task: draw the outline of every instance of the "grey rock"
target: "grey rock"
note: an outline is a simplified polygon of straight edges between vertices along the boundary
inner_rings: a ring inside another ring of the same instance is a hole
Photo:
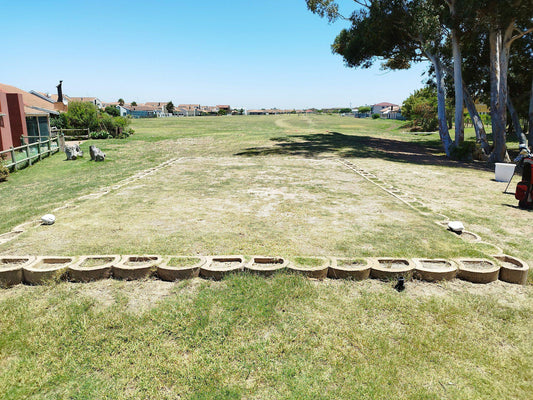
[[[103,153],[100,149],[93,145],[92,144],[89,148],[91,159],[97,162],[106,160],[105,159],[105,153]]]
[[[80,148],[78,144],[73,144],[75,145],[69,145],[65,146],[65,151],[67,158],[67,160],[75,160],[79,157],[83,157],[83,152]]]

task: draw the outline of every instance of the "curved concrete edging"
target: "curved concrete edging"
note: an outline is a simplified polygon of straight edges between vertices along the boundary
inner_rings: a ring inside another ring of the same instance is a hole
[[[87,282],[97,280],[106,279],[110,277],[112,273],[112,268],[120,262],[120,255],[91,255],[89,256],[82,256],[79,260],[68,267],[67,273],[69,280],[76,282]]]
[[[529,266],[523,261],[515,257],[503,254],[504,255],[496,255],[492,257],[496,258],[500,262],[501,266],[500,265],[499,279],[506,282],[525,285],[527,283],[527,279],[529,270]]]
[[[414,264],[410,259],[404,258],[384,257],[379,258],[370,258],[371,262],[371,266],[370,277],[376,279],[388,280],[402,277],[407,280],[411,279],[414,271]]]
[[[457,266],[453,261],[449,261],[445,259],[436,259],[416,258],[412,258],[415,265],[413,276],[418,279],[424,280],[429,282],[433,282],[445,280],[451,280],[455,278],[457,274]]]
[[[368,258],[361,258],[331,257],[331,263],[328,270],[327,278],[338,279],[344,279],[361,280],[368,279],[370,275],[372,263]]]
[[[361,280],[369,278],[388,280],[402,276],[406,279],[414,278],[432,282],[457,278],[476,283],[489,283],[499,279],[512,284],[526,284],[529,268],[527,263],[517,258],[506,255],[495,255],[496,262],[482,258],[461,258],[451,259],[372,257],[353,258],[345,257],[297,257],[291,260],[280,257],[254,256],[246,264],[244,256],[185,256],[131,255],[122,257],[118,255],[90,255],[92,256],[69,257],[0,256],[0,286],[8,287],[23,283],[35,285],[59,280],[64,277],[76,282],[85,282],[112,277],[127,280],[143,279],[156,274],[162,280],[173,281],[198,277],[219,280],[229,274],[245,271],[265,276],[269,276],[280,270],[289,270],[313,279],[346,279]],[[169,265],[172,259],[199,260],[195,264]],[[313,260],[322,260],[319,265]],[[9,265],[2,269],[2,263]]]
[[[162,263],[157,266],[157,274],[160,279],[167,281],[175,281],[195,278],[199,276],[200,268],[207,263],[207,258],[203,256],[168,256],[163,259]],[[198,260],[195,264],[178,266],[170,265],[171,261],[176,259],[191,260],[197,259]]]
[[[26,256],[22,257],[12,256],[0,256],[0,287],[10,287],[19,284],[23,282],[23,267],[29,265],[35,260],[35,256]]]
[[[453,261],[456,261],[458,265],[457,277],[474,283],[489,283],[497,280],[499,276],[500,266],[489,260],[480,258],[458,258]]]
[[[228,275],[229,274],[244,270],[244,266],[245,260],[243,256],[239,255],[221,255],[215,256],[207,257],[207,263],[200,268],[200,276],[210,279],[219,280]]]
[[[288,260],[281,257],[252,256],[251,260],[244,266],[245,270],[250,272],[256,274],[264,276],[270,276],[279,271],[287,268],[288,264]]]
[[[126,280],[133,280],[146,278],[152,275],[156,271],[156,267],[161,263],[162,257],[157,255],[129,255],[123,256],[122,260],[115,265],[112,266],[112,273],[114,278]]]
[[[66,273],[69,266],[77,259],[74,257],[46,256],[38,257],[31,263],[23,267],[23,278],[24,282],[33,285],[38,285],[53,281],[59,281]]]
[[[326,278],[327,276],[330,264],[330,259],[326,257],[301,257],[304,259],[321,260],[322,264],[318,266],[306,265],[304,261],[297,261],[296,258],[288,262],[288,269],[295,272],[303,275],[307,277],[322,280]]]

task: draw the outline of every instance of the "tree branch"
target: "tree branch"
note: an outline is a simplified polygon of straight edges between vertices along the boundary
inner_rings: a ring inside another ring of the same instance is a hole
[[[533,27],[530,28],[524,31],[520,31],[519,29],[514,29],[516,30],[520,32],[520,33],[514,36],[509,39],[509,45],[516,40],[524,36],[529,33],[533,32]]]

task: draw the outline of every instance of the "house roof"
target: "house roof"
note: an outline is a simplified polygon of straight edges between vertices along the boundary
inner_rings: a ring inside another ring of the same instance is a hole
[[[0,83],[0,91],[7,93],[17,93],[22,94],[24,106],[24,108],[26,115],[41,115],[58,114],[53,105],[48,101],[36,95],[10,85]]]
[[[393,106],[397,106],[399,105],[387,102],[384,102],[376,104],[373,106],[379,106],[388,107]]]
[[[73,97],[63,96],[67,98],[68,98],[69,101],[86,102],[93,102],[97,100],[100,101],[98,98],[94,97]],[[56,97],[57,99],[57,96]]]

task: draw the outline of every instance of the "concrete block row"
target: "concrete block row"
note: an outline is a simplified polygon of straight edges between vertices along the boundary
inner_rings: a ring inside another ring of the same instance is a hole
[[[199,256],[120,255],[90,255],[77,257],[31,256],[0,256],[0,286],[8,287],[22,283],[33,285],[64,279],[76,282],[85,282],[110,278],[133,280],[156,276],[162,280],[173,281],[199,277],[218,280],[229,274],[245,271],[258,275],[269,276],[278,271],[287,270],[315,279],[344,279],[361,280],[371,278],[385,280],[396,279],[400,276],[407,280],[414,278],[431,282],[460,278],[475,283],[488,283],[499,279],[510,283],[526,284],[529,266],[520,259],[506,255],[496,255],[493,259],[469,258],[443,259],[371,257],[361,258],[321,257],[294,257],[289,260],[281,257],[254,256],[247,258],[241,255]]]

